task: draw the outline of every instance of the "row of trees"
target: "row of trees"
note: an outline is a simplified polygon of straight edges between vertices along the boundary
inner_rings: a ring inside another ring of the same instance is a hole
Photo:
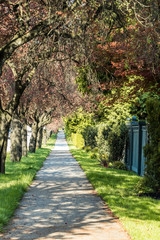
[[[73,51],[75,46],[71,41],[73,37],[72,32],[73,25],[71,25],[74,8],[78,8],[78,3],[70,3],[66,1],[0,1],[0,10],[1,14],[0,25],[0,73],[1,79],[0,98],[0,172],[5,174],[5,164],[7,141],[11,121],[12,119],[12,128],[15,128],[15,123],[18,126],[17,118],[24,125],[28,124],[32,126],[32,143],[30,146],[30,151],[34,152],[36,147],[37,132],[54,118],[60,118],[62,113],[65,114],[81,102],[79,95],[75,91],[75,87],[72,83],[69,71],[71,70],[70,63],[72,58],[71,47]],[[13,157],[14,160],[21,158],[16,154]],[[19,148],[12,146],[15,150]]]

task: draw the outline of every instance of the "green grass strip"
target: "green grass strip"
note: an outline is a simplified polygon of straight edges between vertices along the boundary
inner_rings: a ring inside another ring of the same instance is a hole
[[[90,153],[86,153],[84,150],[76,149],[73,145],[69,144],[71,152],[82,168],[86,174],[87,177],[97,192],[107,204],[115,216],[119,217],[120,220],[130,235],[132,239],[137,240],[155,240],[160,239],[160,200],[156,200],[149,197],[138,197],[135,193],[134,187],[141,178],[132,172],[107,168],[102,167],[96,159],[90,159]]]
[[[8,222],[13,215],[13,214],[25,192],[27,191],[28,187],[32,182],[33,178],[34,179],[37,172],[43,165],[43,163],[46,158],[49,154],[51,150],[54,146],[56,140],[56,136],[54,133],[47,143],[48,144],[44,147],[36,150],[36,153],[28,153],[28,157],[22,157],[21,161],[19,162],[12,162],[11,163],[9,154],[7,155],[6,164],[6,174],[4,175],[0,174],[0,231],[3,231],[3,228]]]

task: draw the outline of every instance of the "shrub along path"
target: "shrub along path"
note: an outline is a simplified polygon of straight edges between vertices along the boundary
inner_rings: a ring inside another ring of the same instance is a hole
[[[41,169],[38,173],[35,180],[28,191],[24,196],[13,218],[7,228],[5,233],[0,235],[0,239],[12,239],[16,240],[39,239],[39,240],[46,239],[58,239],[91,240],[121,240],[130,239],[130,238],[118,221],[110,215],[108,213],[102,201],[94,192],[93,188],[86,178],[85,174],[81,169],[78,164],[69,151],[67,143],[64,137],[64,133],[60,131],[54,148]]]

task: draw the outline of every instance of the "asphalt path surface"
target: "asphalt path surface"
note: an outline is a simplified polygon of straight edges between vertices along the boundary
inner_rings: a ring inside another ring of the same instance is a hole
[[[127,240],[131,238],[128,235],[121,224],[107,212],[106,207],[102,200],[96,194],[93,188],[87,179],[84,173],[77,162],[72,156],[69,150],[63,131],[59,131],[56,143],[54,148],[41,169],[37,174],[35,179],[21,201],[18,208],[15,212],[14,216],[5,230],[5,233],[0,235],[0,239],[21,240],[35,239],[40,240],[56,239],[75,240]]]

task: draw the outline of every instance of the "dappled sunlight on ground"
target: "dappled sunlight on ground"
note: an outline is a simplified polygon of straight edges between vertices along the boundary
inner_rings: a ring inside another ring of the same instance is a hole
[[[38,173],[35,180],[21,202],[19,207],[5,234],[0,236],[3,239],[25,240],[30,239],[36,239],[43,240],[51,239],[98,240],[130,239],[129,237],[120,224],[112,216],[108,214],[102,201],[95,193],[92,187],[86,178],[86,176],[70,153],[63,132],[61,132],[58,137],[55,147],[45,162],[43,168]]]

